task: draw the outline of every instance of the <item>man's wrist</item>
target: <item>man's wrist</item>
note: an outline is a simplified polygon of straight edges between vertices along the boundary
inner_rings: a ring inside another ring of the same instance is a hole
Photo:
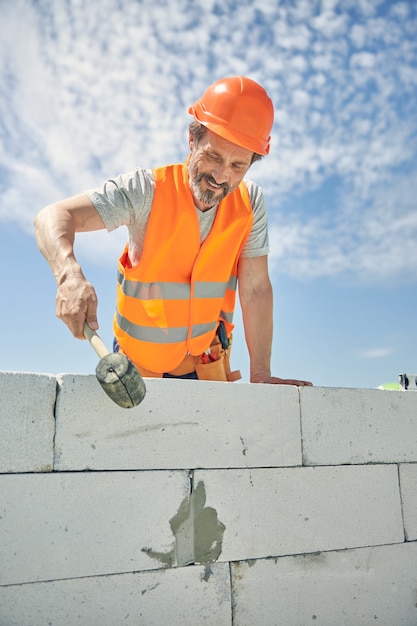
[[[56,274],[55,275],[58,286],[60,286],[68,279],[72,277],[80,277],[84,278],[84,274],[79,266],[78,267],[74,267],[65,269],[61,271]]]
[[[270,370],[264,370],[262,371],[258,371],[252,374],[251,373],[250,379],[252,383],[263,382],[269,378],[271,377],[271,375]]]

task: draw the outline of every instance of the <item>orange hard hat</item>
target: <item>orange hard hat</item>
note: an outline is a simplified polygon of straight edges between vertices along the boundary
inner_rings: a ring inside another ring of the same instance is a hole
[[[258,154],[265,155],[269,153],[270,143],[270,135],[274,118],[274,108],[271,100],[263,87],[256,82],[246,77],[237,76],[219,80],[212,84],[194,104],[189,108],[188,112],[193,115],[196,120],[223,138]]]

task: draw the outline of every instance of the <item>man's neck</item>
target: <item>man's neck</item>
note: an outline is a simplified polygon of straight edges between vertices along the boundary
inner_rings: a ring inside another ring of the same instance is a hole
[[[213,209],[217,209],[219,203],[209,206],[207,205],[201,205],[200,203],[200,207],[196,202],[195,205],[196,209],[202,212],[204,212],[209,211]]]

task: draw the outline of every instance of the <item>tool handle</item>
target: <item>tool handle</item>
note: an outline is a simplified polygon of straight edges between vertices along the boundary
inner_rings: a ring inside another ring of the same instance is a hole
[[[97,333],[93,330],[85,323],[83,331],[85,336],[88,340],[100,358],[103,358],[109,354],[110,352],[105,345],[102,340]]]

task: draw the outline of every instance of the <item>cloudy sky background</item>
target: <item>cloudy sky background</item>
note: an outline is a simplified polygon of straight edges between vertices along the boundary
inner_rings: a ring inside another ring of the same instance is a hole
[[[188,107],[214,79],[243,73],[263,84],[275,103],[276,115],[270,156],[253,165],[249,175],[263,186],[269,210],[271,251],[270,266],[275,296],[274,375],[309,379],[321,386],[372,387],[396,379],[399,372],[417,373],[417,5],[416,1],[353,0],[248,0],[218,2],[214,0],[103,0],[87,3],[76,0],[0,0],[2,15],[0,23],[0,268],[2,285],[0,370],[93,373],[97,359],[89,344],[75,340],[55,315],[55,283],[49,268],[37,250],[33,233],[33,217],[45,204],[99,185],[103,180],[138,166],[151,167],[184,160],[187,154]],[[96,233],[77,237],[77,255],[98,293],[100,334],[110,345],[115,288],[115,262],[126,239],[124,228],[114,233]],[[241,328],[235,331],[233,366],[239,367],[247,380],[248,362]]]

